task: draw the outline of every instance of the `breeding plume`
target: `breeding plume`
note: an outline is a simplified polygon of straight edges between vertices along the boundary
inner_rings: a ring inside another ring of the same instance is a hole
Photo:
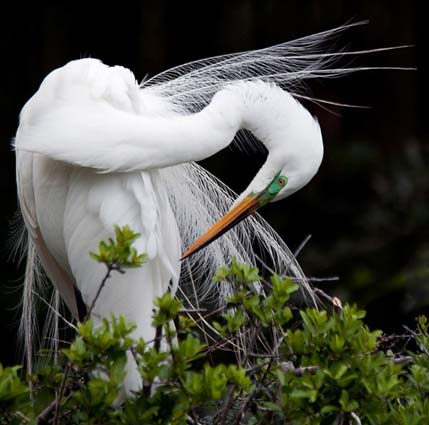
[[[297,100],[302,83],[309,78],[338,75],[350,70],[333,68],[331,61],[340,54],[319,54],[322,43],[337,33],[341,28],[262,50],[217,57],[180,66],[139,84],[131,71],[119,66],[110,67],[95,59],[75,60],[50,73],[22,110],[15,142],[19,204],[29,237],[23,311],[23,330],[28,348],[33,338],[34,297],[43,297],[36,270],[39,263],[56,288],[51,303],[53,311],[58,312],[58,294],[76,319],[80,319],[95,296],[106,269],[90,258],[89,252],[96,250],[99,241],[112,236],[114,225],[127,225],[142,235],[136,243],[137,250],[148,254],[148,262],[140,268],[127,270],[126,274],[113,274],[93,309],[93,320],[112,314],[124,315],[138,325],[134,336],[154,339],[151,317],[154,299],[168,289],[195,305],[204,298],[216,297],[220,303],[230,288],[211,284],[213,272],[232,257],[253,264],[258,263],[252,248],[258,243],[276,271],[289,274],[300,282],[309,297],[312,293],[299,266],[284,243],[264,221],[253,213],[264,204],[289,196],[307,184],[319,169],[323,154],[322,135],[317,121]],[[240,144],[252,144],[248,131],[264,145],[269,153],[264,164],[245,190],[238,198],[223,184],[194,162],[213,155],[230,144],[238,134]],[[142,384],[130,358],[126,384],[127,389],[136,389]],[[31,364],[31,350],[27,355]]]

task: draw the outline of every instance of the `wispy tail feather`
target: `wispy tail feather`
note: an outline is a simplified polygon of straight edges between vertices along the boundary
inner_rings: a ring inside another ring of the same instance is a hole
[[[32,242],[28,240],[27,253],[27,258],[23,288],[22,305],[22,312],[19,332],[22,337],[23,345],[23,350],[27,367],[27,373],[31,374],[33,370],[33,355],[34,335],[37,334],[37,325],[36,310],[34,304],[34,293],[36,289],[36,282],[37,256],[35,248]]]
[[[59,333],[60,319],[63,317],[60,311],[62,307],[63,303],[58,291],[49,284],[44,273],[34,245],[30,238],[27,239],[27,255],[21,305],[21,317],[19,331],[22,354],[29,374],[33,373],[36,358],[35,353],[39,348],[47,350],[48,358],[53,358],[57,361],[59,349]],[[47,306],[46,318],[43,322],[43,328],[40,335],[38,317],[40,301]]]

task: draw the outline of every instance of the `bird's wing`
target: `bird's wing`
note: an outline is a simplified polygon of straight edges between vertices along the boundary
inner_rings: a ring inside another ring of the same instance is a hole
[[[179,273],[178,267],[180,254],[180,245],[171,211],[168,205],[160,198],[165,197],[164,190],[159,184],[155,172],[145,172],[101,174],[87,168],[75,168],[71,173],[64,215],[64,236],[68,258],[73,275],[78,283],[84,299],[88,305],[93,299],[98,286],[106,272],[105,266],[94,262],[88,254],[97,250],[99,241],[114,237],[114,225],[128,226],[141,235],[134,244],[138,252],[147,254],[149,263],[158,262],[160,276],[149,281],[162,281],[161,289],[166,290],[171,278],[177,282]],[[121,294],[123,287],[108,283]],[[169,243],[162,238],[167,231],[170,239]],[[137,298],[144,298],[144,288]],[[125,281],[130,276],[127,271]],[[108,316],[110,311],[103,312]],[[109,302],[115,301],[114,296]]]
[[[83,312],[83,308],[74,280],[66,270],[56,260],[48,248],[40,228],[36,198],[37,182],[34,178],[34,173],[38,173],[40,165],[40,161],[31,153],[17,152],[16,160],[17,170],[17,185],[20,208],[27,230],[36,249],[38,258],[41,262],[44,269],[49,277],[61,294],[62,298],[75,318],[82,317]],[[24,284],[31,286],[38,285],[34,280],[38,278],[37,273],[31,272],[32,279]],[[34,263],[30,268],[35,267]]]

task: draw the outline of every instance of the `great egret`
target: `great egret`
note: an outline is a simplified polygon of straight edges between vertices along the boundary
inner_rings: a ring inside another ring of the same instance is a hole
[[[177,67],[138,85],[132,72],[120,66],[110,67],[95,59],[75,60],[50,73],[22,110],[15,140],[18,194],[21,211],[29,236],[23,312],[23,329],[27,346],[31,345],[34,320],[34,294],[39,292],[35,267],[39,262],[74,317],[81,318],[84,309],[93,299],[105,272],[104,266],[91,260],[88,253],[96,248],[99,241],[111,236],[115,224],[128,225],[143,235],[137,242],[138,251],[148,253],[149,261],[142,268],[129,270],[125,275],[115,274],[102,292],[93,312],[94,319],[111,314],[123,314],[138,325],[135,335],[151,340],[154,336],[150,318],[154,299],[168,289],[175,293],[178,287],[183,291],[187,281],[200,284],[191,291],[195,302],[215,290],[227,291],[228,287],[216,288],[209,283],[214,270],[233,256],[239,260],[254,263],[253,243],[259,243],[272,258],[273,266],[278,271],[286,270],[299,281],[311,297],[311,290],[298,264],[284,243],[263,220],[253,215],[213,244],[208,244],[265,203],[285,198],[306,185],[316,173],[322,161],[323,147],[320,128],[316,120],[296,99],[298,88],[306,78],[339,75],[351,70],[332,68],[332,61],[338,54],[319,54],[320,45],[345,27],[261,50],[217,57]],[[194,162],[213,155],[231,143],[237,133],[244,129],[250,131],[268,150],[268,159],[228,213],[232,198],[227,188]],[[142,384],[131,360],[125,383],[127,389],[136,389]],[[27,357],[31,364],[31,349]],[[203,234],[217,220],[217,224]],[[222,300],[222,292],[215,296]]]

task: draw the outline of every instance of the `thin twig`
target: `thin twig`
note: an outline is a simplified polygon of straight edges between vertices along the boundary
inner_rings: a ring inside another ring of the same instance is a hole
[[[56,315],[62,319],[68,326],[75,330],[77,330],[77,328],[73,323],[69,321],[57,310],[38,293],[35,291],[33,291],[33,295],[37,296],[39,299],[41,301]]]
[[[37,416],[36,421],[37,425],[47,425],[49,422],[49,417],[54,410],[58,400],[54,399],[49,405]]]
[[[187,264],[189,276],[192,286],[192,288],[197,309],[200,310],[200,306],[198,298],[199,298],[197,292],[196,286],[193,278],[192,271],[190,266],[190,262],[188,260]],[[209,345],[209,342],[207,334],[203,328],[203,334],[204,340],[207,346]],[[209,359],[211,360],[211,358],[209,355]]]
[[[310,234],[306,236],[306,237],[300,244],[293,254],[296,259],[307,244],[311,238],[313,236]]]
[[[306,245],[311,238],[311,234],[310,234],[306,236],[306,237],[300,244],[293,254],[293,256],[291,260],[286,264],[286,266],[280,275],[284,276],[287,272],[288,274],[289,269],[292,264],[296,259],[297,256],[299,255]]]
[[[124,273],[124,272],[119,265],[108,263],[106,263],[107,271],[103,279],[91,304],[83,321],[87,321],[91,315],[91,314],[100,295],[107,281],[111,276],[112,271],[117,271],[120,273]]]
[[[281,354],[269,354],[265,353],[261,354],[250,352],[249,355],[250,357],[261,358],[269,358],[280,359],[286,356],[287,355]]]
[[[393,348],[398,341],[399,340],[406,340],[403,346],[402,350],[405,350],[406,346],[408,345],[409,341],[413,339],[413,336],[409,334],[401,334],[403,335],[393,334],[389,335],[383,334],[383,335],[379,337],[378,346],[382,346],[384,350]]]
[[[360,418],[359,418],[355,412],[351,412],[350,415],[352,419],[353,419],[356,424],[357,425],[362,425],[361,422]]]
[[[72,366],[70,361],[69,361],[66,366],[63,375],[59,390],[58,390],[56,399],[55,410],[54,421],[54,425],[59,425],[60,414],[60,410],[61,404],[65,389],[65,385],[67,378]]]
[[[49,418],[54,411],[53,424],[55,425],[59,425],[60,415],[60,411],[63,397],[66,393],[66,397],[65,404],[71,396],[70,388],[66,386],[66,380],[73,364],[69,361],[65,367],[60,386],[55,398],[39,415],[36,420],[38,425],[46,425],[50,423]],[[112,271],[116,271],[122,274],[126,272],[119,265],[110,263],[106,265],[107,271],[88,310],[83,320],[84,323],[89,319],[94,309],[96,303],[107,281],[111,276]],[[65,318],[62,317],[65,322],[68,323]],[[74,326],[70,325],[76,330],[78,329]]]
[[[198,323],[198,321],[202,321],[202,323],[216,335],[221,336],[219,332],[199,313],[197,313],[198,319],[198,320],[191,317],[191,318],[199,329],[204,333],[206,331],[202,325]],[[192,304],[186,294],[180,286],[179,285],[178,289],[181,293],[186,302],[188,302],[191,306]],[[207,333],[207,336],[214,342],[216,342],[216,339],[214,337]],[[243,349],[239,346],[235,347],[239,350]],[[234,346],[232,343],[231,344]]]
[[[235,350],[231,349],[228,350],[224,348],[226,346],[232,343],[238,337],[235,335],[233,335],[227,338],[225,337],[221,339],[210,345],[208,345],[205,351],[206,354],[210,354],[214,351],[221,349],[225,351],[235,352]]]
[[[320,367],[316,365],[312,365],[304,367],[299,367],[297,368],[293,366],[292,362],[285,362],[280,364],[280,367],[283,372],[289,372],[293,374],[297,377],[301,377],[305,374],[308,373],[314,375],[320,368]]]
[[[403,324],[404,329],[406,329],[415,339],[417,343],[419,339],[419,335],[416,332],[412,330],[408,327],[404,325]],[[423,344],[419,344],[419,347],[425,354],[429,355],[429,351],[428,350]]]
[[[157,353],[159,353],[160,349],[161,342],[162,338],[162,327],[161,325],[156,327],[155,334],[154,347]]]
[[[197,421],[192,418],[191,416],[187,415],[186,417],[186,421],[192,425],[200,425],[200,422]]]
[[[31,422],[29,418],[28,418],[21,412],[20,411],[16,411],[15,413],[14,411],[14,415],[18,417],[21,421],[23,421],[27,423],[30,423]]]
[[[307,280],[309,280],[311,282],[322,282],[339,281],[341,277],[337,276],[329,276],[327,277],[308,277]]]
[[[261,388],[262,387],[270,369],[273,363],[274,358],[271,358],[267,365],[267,366],[260,381],[258,383],[256,387],[251,393],[247,399],[243,402],[234,424],[239,425],[244,415],[244,413],[248,406]]]
[[[176,371],[178,368],[178,360],[175,353],[172,338],[170,333],[170,329],[166,328],[165,335],[170,352],[171,357],[174,368]],[[189,396],[188,392],[183,383],[181,378],[179,376],[178,378],[178,382],[180,387],[183,392],[187,397],[189,402]],[[190,406],[190,415],[195,423],[199,423],[198,422],[195,416],[194,408]]]
[[[300,283],[301,282],[315,282],[319,283],[322,282],[326,282],[339,281],[340,280],[339,276],[318,277],[307,277],[303,278],[288,276],[284,276],[294,282]]]
[[[332,297],[325,293],[325,292],[318,288],[314,288],[314,292],[318,295],[319,295],[330,303],[334,309],[337,313],[341,313],[343,309],[342,304],[340,299],[336,297]]]
[[[154,348],[158,354],[159,353],[161,344],[162,336],[162,326],[160,325],[161,326],[157,326],[155,330],[154,347]],[[143,380],[143,389],[142,387],[143,394],[146,398],[150,397],[151,392],[152,388],[152,383],[145,383]],[[136,358],[136,362],[137,364],[137,360]]]
[[[221,425],[225,425],[227,418],[228,412],[234,400],[233,401],[233,397],[235,390],[235,385],[232,385],[228,393],[226,400],[225,406],[222,412],[221,419]],[[256,323],[255,324],[255,325],[252,337],[247,350],[246,351],[242,364],[245,365],[249,357],[250,350],[256,340],[258,334],[260,329],[260,325]]]
[[[267,360],[269,361],[257,365],[249,368],[245,370],[247,374],[251,375],[255,373],[258,370],[269,364],[271,362],[271,358],[270,360]]]
[[[62,380],[60,384],[60,387],[58,391],[55,399],[41,412],[36,419],[37,425],[48,425],[50,422],[50,416],[54,413],[53,423],[56,425],[59,424],[59,420],[60,406],[63,393],[65,386],[65,382],[69,371],[71,367],[70,361],[66,366],[64,372]]]
[[[336,425],[343,425],[344,421],[344,416],[343,412],[339,412],[337,415],[336,420]]]
[[[192,309],[188,309],[184,308],[180,310],[179,313],[190,314],[195,313],[199,313],[208,311],[208,310],[204,308]]]
[[[49,418],[54,410],[55,410],[57,401],[55,398],[38,416],[36,420],[37,425],[48,425],[49,423]]]
[[[222,414],[220,420],[221,420],[220,424],[223,425],[225,425],[227,419],[228,413],[233,402],[233,394],[235,390],[235,386],[231,386],[228,392],[228,394],[226,398],[226,403],[223,410],[222,409]]]
[[[55,399],[40,413],[36,419],[37,425],[47,425],[51,423],[49,417],[54,413],[53,421],[54,425],[58,425],[60,417],[60,411],[61,401],[64,394],[65,382],[69,370],[72,364],[68,363],[64,371],[63,378],[61,382],[59,391],[58,391]],[[70,395],[69,395],[65,402],[67,402]]]
[[[392,360],[394,364],[396,364],[405,365],[413,362],[413,358],[410,356],[397,356],[399,357],[394,357]]]
[[[59,390],[57,391],[55,399],[40,413],[37,419],[37,424],[40,425],[49,424],[49,418],[54,411],[54,415],[53,422],[55,425],[59,425],[61,403],[66,389],[65,383],[72,365],[70,360],[65,367],[62,379]],[[117,271],[123,274],[123,270],[118,266],[114,264],[106,264],[107,268],[107,271],[88,310],[86,315],[83,321],[87,321],[91,315],[97,301],[107,281],[110,277],[112,271]]]

